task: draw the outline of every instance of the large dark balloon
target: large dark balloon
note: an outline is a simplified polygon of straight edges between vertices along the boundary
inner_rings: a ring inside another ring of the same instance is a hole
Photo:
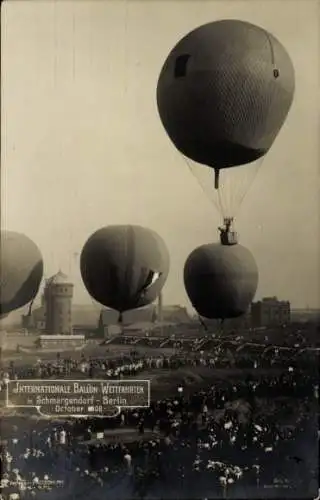
[[[200,316],[211,319],[221,319],[234,318],[240,316],[246,312],[255,295],[258,283],[258,268],[250,251],[239,244],[231,246],[218,244],[206,244],[195,249],[189,256],[184,267],[184,280],[186,291],[193,306]]]
[[[25,235],[15,232],[2,230],[1,234],[0,275],[0,316],[4,317],[9,313],[14,310],[24,306],[33,300],[37,294],[43,277],[43,261],[41,253],[36,244]]]
[[[121,312],[141,307],[153,302],[158,296],[167,278],[169,270],[169,253],[163,240],[156,232],[140,226],[132,225],[115,225],[102,228],[94,233],[88,240],[84,246],[81,254],[80,263],[82,278],[89,294],[97,301],[106,306]]]
[[[283,45],[272,35],[265,30],[247,22],[236,20],[224,20],[203,25],[192,31],[178,42],[166,60],[160,74],[157,87],[157,102],[160,118],[171,140],[179,151],[196,162],[215,168],[216,170],[249,163],[265,155],[272,145],[286,118],[293,100],[295,85],[294,69],[291,59]]]

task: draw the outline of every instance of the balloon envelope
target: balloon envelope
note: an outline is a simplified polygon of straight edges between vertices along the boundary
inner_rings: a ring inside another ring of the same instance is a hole
[[[14,310],[24,306],[33,300],[37,294],[43,277],[43,259],[40,251],[34,242],[25,235],[15,232],[2,230],[1,234],[0,273],[0,316],[4,317],[9,313]]]
[[[272,35],[262,28],[241,20],[222,20],[203,25],[192,31],[179,41],[170,53],[162,68],[157,84],[157,99],[158,111],[163,125],[171,140],[179,151],[190,159],[217,169],[247,164],[265,155],[272,145],[286,118],[293,100],[295,85],[294,69],[291,59],[283,45]]]
[[[169,270],[169,254],[165,243],[157,233],[149,229],[135,225],[115,225],[102,228],[94,233],[85,244],[81,253],[80,264],[82,278],[88,292],[95,300],[106,306],[121,312],[141,307],[153,302],[158,296],[167,278]]]
[[[186,291],[193,306],[200,316],[211,319],[225,319],[238,317],[245,313],[249,307],[255,295],[258,283],[258,268],[250,251],[239,244],[229,246],[216,243],[203,245],[197,248],[189,255],[184,267],[184,280]]]

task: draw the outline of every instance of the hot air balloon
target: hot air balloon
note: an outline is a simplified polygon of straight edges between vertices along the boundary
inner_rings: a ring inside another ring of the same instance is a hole
[[[161,121],[169,137],[175,146],[186,158],[187,164],[211,199],[224,217],[234,217],[255,176],[265,154],[269,151],[285,121],[293,101],[295,86],[294,68],[289,55],[278,39],[261,27],[239,20],[222,20],[203,25],[192,31],[180,40],[170,53],[163,66],[157,83],[157,105]]]
[[[80,259],[80,266],[82,278],[86,288],[91,297],[105,306],[117,310],[119,314],[119,322],[122,322],[122,313],[129,310],[138,308],[148,305],[158,297],[166,281],[169,270],[169,254],[165,243],[157,233],[150,229],[135,225],[112,225],[100,229],[91,235],[83,247]]]
[[[0,261],[1,265],[0,272],[0,315],[2,318],[14,310],[26,305],[36,297],[42,280],[43,272],[43,259],[40,251],[33,241],[23,234],[5,230],[1,230],[1,241],[0,245],[1,249]]]
[[[200,246],[193,251],[187,259],[184,268],[184,283],[187,294],[194,308],[201,317],[221,320],[239,317],[247,311],[255,295],[258,283],[258,269],[254,258],[248,249],[238,244],[232,245],[214,243]]]

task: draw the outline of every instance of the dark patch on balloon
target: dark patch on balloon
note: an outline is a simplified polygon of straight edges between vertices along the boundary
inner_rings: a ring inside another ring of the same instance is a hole
[[[224,168],[229,168],[246,164],[251,163],[263,156],[266,152],[261,149],[254,149],[229,141],[220,141],[220,142],[210,145],[209,148],[207,160],[207,165],[217,170]],[[211,159],[209,156],[210,153]]]
[[[248,310],[238,309],[239,310],[229,308],[227,307],[223,307],[220,302],[216,307],[211,306],[210,308],[204,307],[197,302],[191,304],[197,312],[199,316],[209,319],[217,319],[221,320],[238,318],[245,314]]]
[[[183,54],[183,55],[178,56],[175,62],[174,73],[174,77],[177,78],[181,78],[186,76],[187,74],[187,68],[188,62],[191,56],[187,54]]]
[[[278,69],[274,69],[273,72],[274,78],[277,79],[278,78],[280,74]]]
[[[212,287],[209,280],[203,279],[199,280],[201,281],[201,290],[198,289],[196,296],[190,297],[193,306],[200,317],[210,319],[221,319],[219,320],[237,318],[243,315],[247,310],[249,306],[241,307],[237,307],[235,303],[222,294],[221,296],[217,295],[210,300],[212,293]],[[187,282],[187,292],[189,296],[192,294],[192,290],[190,290]]]

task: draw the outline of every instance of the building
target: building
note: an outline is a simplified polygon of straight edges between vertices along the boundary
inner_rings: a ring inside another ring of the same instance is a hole
[[[86,340],[84,335],[66,335],[68,334],[61,335],[57,335],[51,334],[49,335],[42,335],[38,338],[36,343],[37,347],[44,349],[51,349],[58,350],[73,349],[80,348],[86,344]]]
[[[95,334],[97,329],[101,308],[99,305],[81,304],[72,304],[71,312],[72,316],[73,334],[82,334],[86,335]],[[44,300],[42,305],[32,310],[27,327],[23,316],[23,327],[31,331],[46,333],[46,306]]]
[[[41,305],[33,310],[30,315],[27,316],[23,316],[23,324],[22,322],[23,327],[30,331],[34,330],[38,332],[45,331],[46,327],[46,309],[45,305]]]
[[[73,331],[72,324],[72,313],[73,285],[65,274],[60,271],[58,273],[46,281],[44,293],[45,311],[45,330],[47,334],[58,335],[72,335]]]
[[[72,322],[72,328],[73,334],[86,335],[93,335],[96,333],[101,307],[94,305],[86,305],[72,304],[71,308]],[[32,310],[30,317],[23,316],[23,322],[22,326],[29,331],[41,332],[46,333],[46,305],[42,305]],[[26,318],[30,321],[26,325]]]
[[[275,297],[267,297],[258,302],[252,303],[251,308],[251,319],[253,327],[264,327],[285,325],[290,323],[291,310],[289,301],[280,301]]]

